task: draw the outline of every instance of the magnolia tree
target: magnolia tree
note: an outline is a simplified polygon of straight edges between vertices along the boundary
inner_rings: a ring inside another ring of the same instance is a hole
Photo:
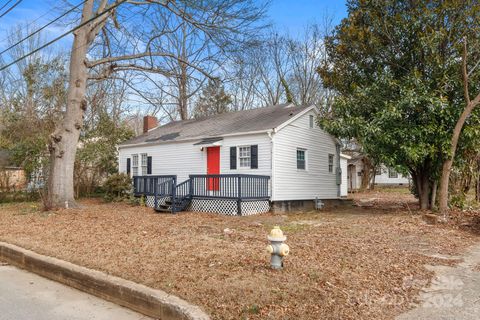
[[[412,177],[415,191],[422,209],[428,209],[434,205],[437,186],[443,169],[442,189],[440,205],[444,206],[448,188],[448,173],[451,168],[457,139],[470,140],[478,139],[478,130],[473,130],[478,115],[472,109],[477,100],[464,93],[467,87],[472,93],[480,90],[479,74],[475,69],[480,53],[478,42],[480,23],[480,6],[477,1],[425,1],[391,0],[377,1],[353,0],[348,2],[349,14],[326,40],[329,61],[319,69],[325,84],[339,94],[334,103],[331,116],[322,122],[328,131],[345,138],[355,137],[370,154],[374,154],[385,164],[407,169]],[[462,58],[466,53],[463,44],[464,38],[469,39],[470,43],[467,56],[471,57],[466,68]],[[468,69],[470,81],[462,80],[462,72]],[[461,136],[462,128],[470,134]]]

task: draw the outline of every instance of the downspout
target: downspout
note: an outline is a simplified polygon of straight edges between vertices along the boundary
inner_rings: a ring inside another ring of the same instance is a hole
[[[342,176],[340,161],[340,144],[337,143],[336,146],[337,159],[336,160],[337,166],[336,164],[337,170],[337,174],[336,172],[337,178],[336,176],[337,190],[337,197],[340,198],[341,198],[341,188]]]
[[[270,129],[267,133],[271,141],[271,174],[270,183],[271,195],[271,199],[269,200],[273,201],[274,198],[275,200],[275,190],[274,186],[275,176],[274,171],[275,173],[275,146],[274,139],[275,129]]]

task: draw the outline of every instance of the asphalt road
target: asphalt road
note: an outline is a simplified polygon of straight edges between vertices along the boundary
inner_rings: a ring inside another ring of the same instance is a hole
[[[16,268],[11,266],[0,264],[0,320],[97,320],[145,320],[151,319],[127,309],[77,290]]]

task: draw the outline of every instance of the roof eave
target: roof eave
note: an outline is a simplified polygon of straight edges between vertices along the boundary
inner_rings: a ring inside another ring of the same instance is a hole
[[[132,144],[128,144],[118,145],[118,149],[125,148],[145,146],[166,144],[171,143],[176,143],[196,141],[196,140],[212,138],[213,137],[207,136],[201,136],[197,137],[193,137],[179,140],[164,141],[148,142],[141,142]],[[222,135],[218,135],[218,137],[227,137],[247,135],[260,134],[264,133],[266,134],[274,130],[272,129],[265,129],[261,130],[243,132],[239,132],[226,134]]]

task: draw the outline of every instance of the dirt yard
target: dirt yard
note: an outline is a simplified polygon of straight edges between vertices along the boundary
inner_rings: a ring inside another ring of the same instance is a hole
[[[408,309],[416,302],[420,288],[428,284],[433,275],[423,265],[450,265],[458,262],[442,256],[461,254],[466,247],[480,240],[475,228],[476,214],[471,212],[466,216],[456,215],[449,224],[427,225],[416,210],[415,200],[406,192],[389,190],[354,195],[356,206],[313,212],[282,215],[266,214],[248,217],[225,217],[213,214],[185,213],[174,215],[158,215],[151,208],[133,207],[123,204],[104,204],[97,200],[83,200],[84,208],[50,213],[41,212],[35,203],[0,205],[0,239],[29,249],[165,290],[200,306],[216,319],[390,319]],[[266,235],[275,224],[284,230],[292,253],[285,259],[285,270],[275,272],[269,268],[269,258],[265,248],[267,244]]]

